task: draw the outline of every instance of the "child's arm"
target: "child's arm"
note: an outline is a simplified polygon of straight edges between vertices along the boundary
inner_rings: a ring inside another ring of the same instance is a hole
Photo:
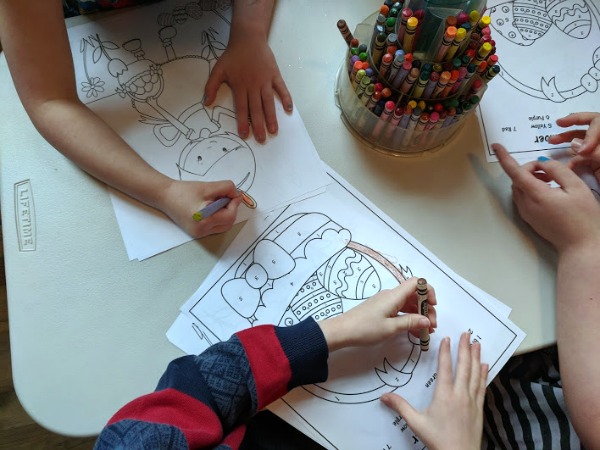
[[[245,139],[249,134],[250,117],[255,139],[260,142],[266,141],[266,132],[273,134],[277,132],[278,126],[275,110],[274,96],[278,95],[286,111],[291,112],[293,108],[291,96],[281,75],[275,58],[268,44],[268,36],[275,0],[234,0],[232,24],[227,48],[213,69],[205,88],[205,105],[210,105],[214,100],[220,85],[227,82],[233,93],[238,125],[238,134]]]
[[[210,201],[222,196],[238,197],[233,184],[185,183],[168,178],[150,166],[116,133],[99,117],[78,100],[76,89],[76,84],[72,59],[60,0],[20,1],[0,0],[0,38],[18,94],[35,127],[48,142],[85,171],[109,185],[146,204],[162,211],[195,238],[228,229],[234,222],[239,200],[230,203],[227,208],[203,223],[192,221],[192,214]]]
[[[328,373],[327,360],[329,353],[344,347],[370,345],[407,331],[415,332],[424,327],[435,326],[435,292],[430,288],[430,319],[411,313],[397,315],[401,311],[416,310],[416,279],[411,279],[392,290],[383,291],[345,314],[317,323],[312,318],[290,327],[259,326],[239,332],[228,341],[216,344],[198,356],[185,356],[172,362],[158,384],[157,391],[130,402],[117,413],[102,432],[97,443],[97,449],[111,448],[133,442],[142,447],[144,443],[156,448],[212,448],[221,443],[237,448],[244,434],[243,422],[255,413],[297,386],[325,381]]]

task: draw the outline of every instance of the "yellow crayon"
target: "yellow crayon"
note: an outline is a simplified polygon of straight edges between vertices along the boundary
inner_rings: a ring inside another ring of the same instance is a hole
[[[414,16],[408,19],[403,41],[403,50],[407,53],[412,52],[413,42],[419,20]]]
[[[456,34],[456,35],[450,47],[446,53],[444,60],[447,61],[451,61],[462,42],[465,39],[467,31],[463,28],[458,28]]]

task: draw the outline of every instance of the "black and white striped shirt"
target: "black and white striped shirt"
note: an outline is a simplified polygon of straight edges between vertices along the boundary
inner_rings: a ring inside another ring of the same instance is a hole
[[[544,349],[511,358],[487,389],[484,410],[484,425],[482,449],[532,449],[537,450],[584,449],[572,426],[565,404],[559,370],[557,347],[553,346]]]

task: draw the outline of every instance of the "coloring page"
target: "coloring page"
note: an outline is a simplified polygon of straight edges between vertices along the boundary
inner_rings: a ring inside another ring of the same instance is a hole
[[[598,111],[600,68],[600,0],[514,0],[508,1],[492,0],[487,3],[487,13],[491,19],[491,35],[495,43],[501,71],[490,83],[478,109],[478,114],[488,161],[498,161],[490,147],[494,143],[502,143],[515,158],[527,161],[536,159],[539,155],[549,155],[552,150],[571,146],[567,144],[556,146],[547,143],[548,137],[563,130],[556,125],[555,120],[574,112]]]
[[[392,288],[413,276],[424,277],[436,289],[438,328],[431,336],[430,351],[422,352],[418,339],[406,333],[382,344],[366,348],[348,348],[330,355],[328,382],[300,387],[282,399],[297,414],[299,430],[309,426],[329,448],[423,448],[402,419],[380,404],[379,397],[386,392],[396,392],[406,397],[417,409],[429,405],[435,384],[438,346],[442,337],[450,335],[454,354],[461,333],[469,330],[473,340],[482,342],[482,359],[490,364],[489,381],[494,377],[523,340],[525,334],[507,318],[507,311],[478,290],[473,289],[413,238],[330,169],[326,169],[331,180],[326,193],[291,205],[262,219],[248,222],[199,289],[181,308],[182,313],[166,335],[170,338],[186,335],[200,347],[228,339],[236,331],[261,324],[292,325],[309,317],[322,320],[341,314],[384,289]],[[188,344],[188,352],[195,344]]]
[[[102,118],[149,164],[169,177],[186,181],[212,181],[231,179],[242,193],[243,199],[237,222],[245,220],[258,212],[265,212],[288,204],[323,188],[327,182],[317,154],[298,112],[286,113],[277,99],[276,104],[279,127],[278,135],[270,137],[265,144],[259,144],[253,137],[243,140],[237,134],[236,116],[231,92],[225,84],[210,107],[203,105],[204,87],[212,69],[227,46],[231,17],[231,1],[182,3],[166,0],[146,6],[128,9],[106,18],[69,28],[69,35],[76,71],[78,93],[82,101]],[[120,228],[130,259],[144,259],[190,240],[189,236],[163,214],[111,189],[111,196]]]

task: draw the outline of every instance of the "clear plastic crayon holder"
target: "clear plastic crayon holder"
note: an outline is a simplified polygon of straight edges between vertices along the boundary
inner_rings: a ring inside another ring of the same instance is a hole
[[[336,104],[340,108],[342,119],[348,128],[367,145],[376,150],[396,156],[417,156],[427,152],[433,152],[438,150],[459,132],[469,115],[475,111],[475,107],[465,112],[451,124],[441,120],[439,125],[422,131],[418,127],[406,129],[384,120],[366,107],[362,99],[358,96],[349,76],[349,58],[347,54],[338,71],[335,88]],[[372,34],[375,19],[375,15],[373,15],[357,26],[353,34],[361,42],[368,42]],[[396,100],[396,107],[410,96],[405,96]],[[485,83],[481,93],[485,90]]]

